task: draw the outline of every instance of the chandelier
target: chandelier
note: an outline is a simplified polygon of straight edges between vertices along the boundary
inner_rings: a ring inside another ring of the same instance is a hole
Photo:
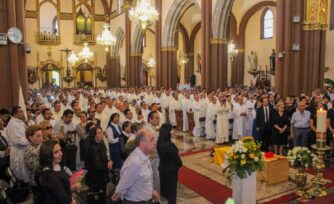
[[[85,60],[85,62],[89,62],[87,61],[93,57],[93,54],[90,50],[88,46],[88,43],[86,42],[83,44],[84,46],[80,53],[79,52],[79,56],[80,58]]]
[[[157,21],[159,17],[159,13],[158,12],[154,7],[150,5],[150,0],[137,0],[137,2],[136,7],[131,8],[129,12],[129,17],[131,21],[137,22],[141,23],[143,29],[146,29],[147,25],[152,23],[153,24]]]
[[[68,62],[69,62],[73,65],[79,60],[77,56],[73,50],[68,58]]]
[[[230,41],[228,44],[228,54],[230,57],[232,62],[234,58],[238,53],[238,49],[237,51],[236,46],[233,42],[234,41]]]
[[[97,44],[101,45],[105,47],[105,51],[109,51],[109,47],[115,45],[116,43],[116,37],[111,33],[109,24],[105,23],[103,27],[104,29],[101,34],[100,33],[97,37]]]
[[[154,58],[152,57],[150,57],[147,62],[148,67],[153,68],[156,66],[156,62]]]

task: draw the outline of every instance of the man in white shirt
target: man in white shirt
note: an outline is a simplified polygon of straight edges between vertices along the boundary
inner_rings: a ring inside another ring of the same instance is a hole
[[[188,132],[189,130],[189,123],[187,113],[192,111],[191,106],[190,96],[189,93],[187,93],[181,103],[182,103],[183,119],[183,132]]]
[[[53,127],[54,127],[57,121],[52,118],[52,113],[50,109],[48,108],[44,108],[46,109],[43,109],[41,114],[39,114],[43,117],[40,117],[36,118],[36,122],[35,120],[36,124],[42,123],[40,122],[44,121],[49,121],[52,126]]]
[[[95,114],[95,118],[99,119],[101,123],[100,125],[103,130],[106,130],[109,124],[108,124],[110,117],[108,117],[108,116],[104,111],[103,113],[102,105],[99,103],[97,103],[95,108],[96,112]]]
[[[152,168],[150,164],[149,155],[156,151],[156,138],[153,133],[149,130],[143,130],[139,131],[136,137],[135,142],[137,147],[129,156],[122,167],[120,176],[120,180],[116,188],[115,194],[112,196],[112,200],[116,201],[123,198],[123,203],[152,203],[152,198],[154,202],[158,202],[160,198],[159,194],[155,188],[154,190],[153,179],[153,172]]]

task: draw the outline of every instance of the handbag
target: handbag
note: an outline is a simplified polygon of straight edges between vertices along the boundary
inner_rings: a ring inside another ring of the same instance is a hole
[[[8,169],[10,176],[11,174],[11,181],[13,182],[13,186],[8,187],[5,191],[5,193],[8,199],[14,203],[17,203],[25,201],[28,196],[30,192],[30,189],[28,184],[17,178],[11,169],[10,168]]]

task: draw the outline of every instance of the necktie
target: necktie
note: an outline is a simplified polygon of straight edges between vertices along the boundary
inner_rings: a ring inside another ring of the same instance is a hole
[[[269,118],[268,112],[268,108],[266,106],[265,111],[265,123],[267,123],[269,119],[268,116]]]

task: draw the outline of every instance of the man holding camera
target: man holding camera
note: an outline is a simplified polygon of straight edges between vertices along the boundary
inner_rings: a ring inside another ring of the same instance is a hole
[[[63,113],[62,119],[58,121],[53,129],[53,132],[58,135],[59,141],[61,146],[63,150],[63,155],[62,164],[67,167],[74,171],[76,170],[76,155],[77,147],[75,144],[75,140],[76,130],[75,126],[72,121],[74,112],[70,109],[66,109]]]

